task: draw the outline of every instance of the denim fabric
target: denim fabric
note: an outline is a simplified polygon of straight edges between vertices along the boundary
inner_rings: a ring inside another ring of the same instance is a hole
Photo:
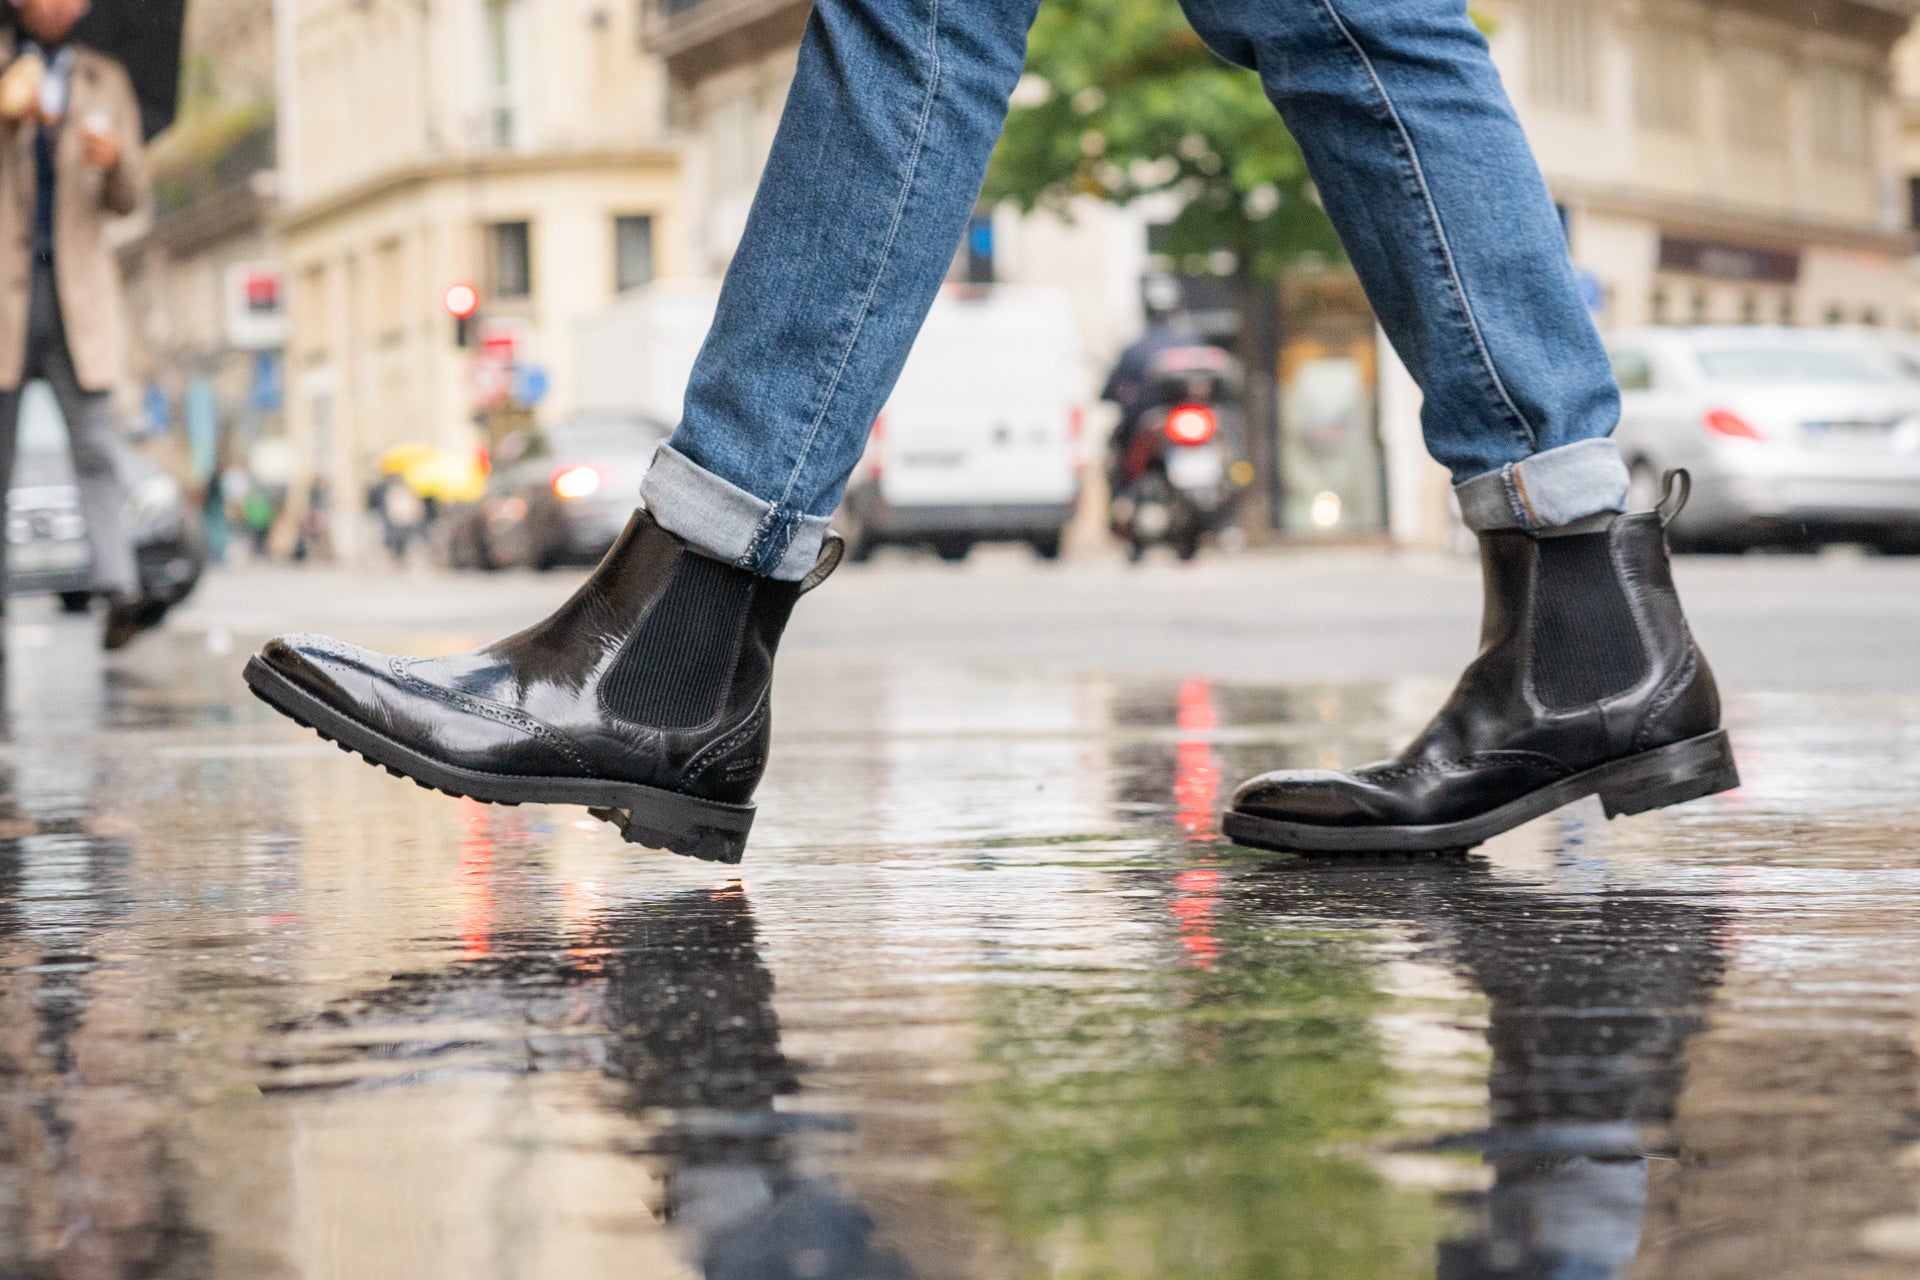
[[[1021,67],[1036,0],[818,0],[808,24],[792,90],[751,215],[692,379],[672,449],[685,462],[651,476],[642,496],[665,528],[759,573],[796,578],[817,552],[820,536],[937,292],[969,215]],[[1557,213],[1464,0],[1182,0],[1197,31],[1222,58],[1254,70],[1302,146],[1319,190],[1388,335],[1425,393],[1427,446],[1461,484],[1547,451],[1608,435],[1618,419],[1618,389],[1576,285]],[[1594,514],[1616,500],[1609,492],[1561,494],[1554,511]]]
[[[662,527],[678,534],[715,559],[742,566],[753,563],[754,542],[770,511],[770,504],[697,466],[667,443],[659,447],[642,486],[642,499],[650,514]],[[794,520],[794,533],[781,560],[762,570],[766,576],[791,581],[801,580],[814,568],[829,522],[828,517],[805,515]]]
[[[1617,445],[1610,439],[1589,439],[1548,451],[1489,472],[1455,487],[1464,522],[1476,533],[1515,528],[1537,533],[1568,530],[1591,517],[1624,512],[1630,484],[1629,473]]]

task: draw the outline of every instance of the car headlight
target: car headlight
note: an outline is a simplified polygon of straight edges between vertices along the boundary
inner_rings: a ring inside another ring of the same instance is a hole
[[[126,499],[125,514],[130,530],[138,537],[165,533],[177,528],[183,516],[184,500],[180,485],[171,475],[155,474],[143,479],[133,486]]]

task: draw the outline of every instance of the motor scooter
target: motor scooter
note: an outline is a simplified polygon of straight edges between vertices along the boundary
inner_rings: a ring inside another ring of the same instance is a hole
[[[1169,546],[1182,561],[1195,558],[1206,541],[1232,526],[1254,470],[1244,459],[1243,376],[1237,360],[1219,348],[1199,344],[1168,349],[1155,357],[1142,403],[1130,428],[1115,439],[1110,465],[1110,529],[1128,548],[1130,559],[1138,563],[1155,544]]]

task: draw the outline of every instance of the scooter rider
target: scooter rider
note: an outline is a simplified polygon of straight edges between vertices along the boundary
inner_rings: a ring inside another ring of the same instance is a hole
[[[1116,491],[1124,484],[1121,468],[1144,411],[1148,409],[1154,364],[1165,352],[1201,342],[1198,332],[1181,309],[1178,282],[1164,275],[1148,276],[1143,286],[1147,325],[1144,333],[1122,352],[1101,393],[1101,399],[1116,404],[1121,414],[1110,444],[1109,486]]]

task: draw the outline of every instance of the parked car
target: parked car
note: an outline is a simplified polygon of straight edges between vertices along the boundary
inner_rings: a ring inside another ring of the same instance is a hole
[[[23,390],[7,526],[9,569],[7,591],[10,596],[57,595],[68,612],[84,612],[91,605],[92,558],[74,479],[66,428],[52,393],[43,383],[32,382]],[[192,593],[206,567],[207,553],[204,530],[189,509],[179,482],[141,454],[130,453],[125,521],[134,541],[145,607],[153,623]]]
[[[1882,342],[1858,332],[1749,327],[1644,329],[1619,333],[1608,344],[1623,391],[1623,418],[1615,436],[1632,471],[1636,502],[1651,506],[1666,470],[1685,467],[1693,477],[1693,498],[1672,530],[1677,545],[1735,551],[1757,546],[1814,546],[1831,542],[1859,542],[1893,553],[1920,553],[1920,378]]]
[[[594,564],[605,554],[626,524],[636,504],[639,487],[659,444],[671,433],[668,425],[640,413],[596,411],[577,414],[551,425],[508,436],[495,451],[494,467],[480,502],[450,512],[446,555],[452,567],[487,569],[529,567],[543,571],[567,564]]]

